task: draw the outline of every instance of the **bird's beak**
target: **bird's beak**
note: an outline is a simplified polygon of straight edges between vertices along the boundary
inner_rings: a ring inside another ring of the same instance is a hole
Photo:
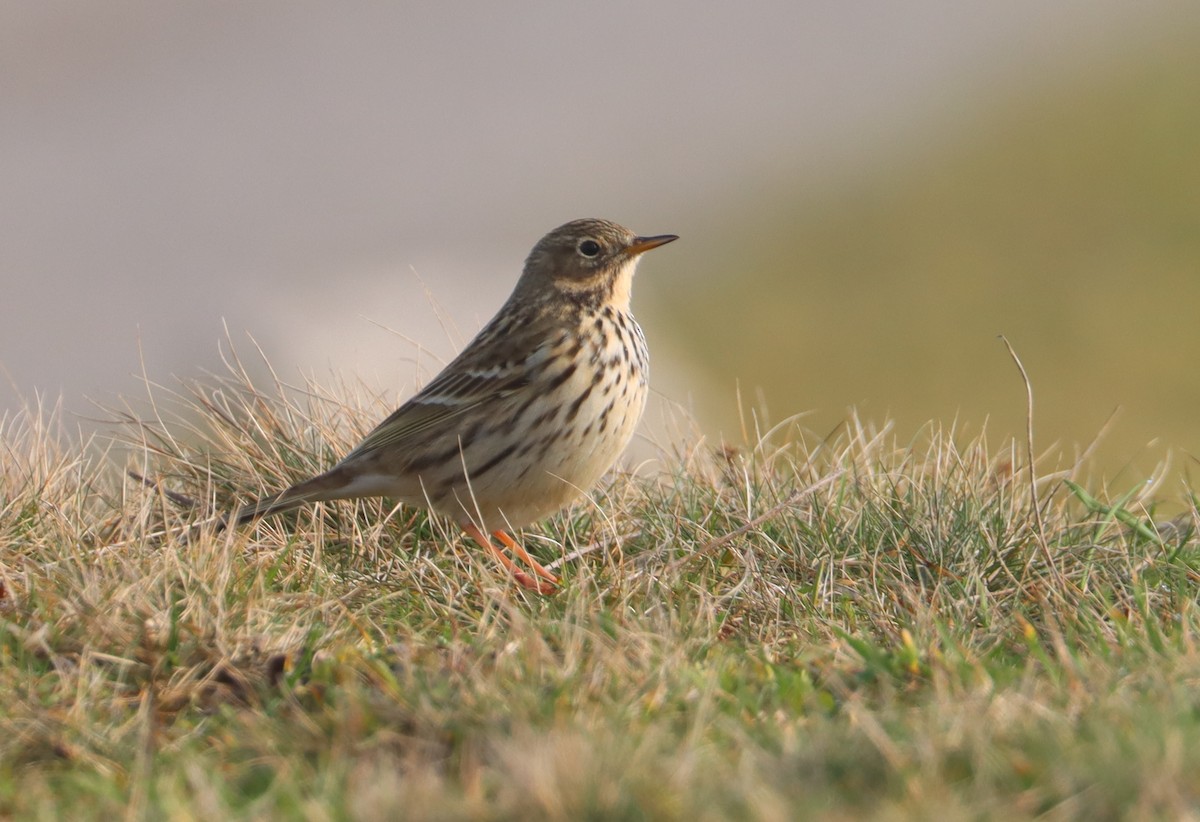
[[[625,255],[631,257],[635,257],[647,251],[678,239],[678,235],[668,234],[660,235],[640,237],[636,237],[630,245],[625,250]]]

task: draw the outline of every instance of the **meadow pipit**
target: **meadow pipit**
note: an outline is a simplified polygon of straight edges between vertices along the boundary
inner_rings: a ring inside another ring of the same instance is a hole
[[[236,512],[235,524],[318,501],[380,496],[431,509],[456,520],[470,537],[492,552],[521,585],[545,593],[553,591],[558,579],[533,559],[507,532],[555,513],[587,490],[611,467],[631,438],[646,402],[648,353],[643,333],[630,312],[631,285],[639,254],[677,239],[675,235],[640,236],[610,221],[587,219],[568,223],[547,234],[533,247],[513,294],[472,342],[426,386],[374,429],[357,447],[327,472]],[[489,533],[529,566],[539,580],[523,571],[488,537]]]

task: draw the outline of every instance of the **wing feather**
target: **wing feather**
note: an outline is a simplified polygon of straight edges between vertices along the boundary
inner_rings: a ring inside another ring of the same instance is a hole
[[[341,462],[345,463],[384,448],[403,448],[443,433],[462,415],[490,404],[499,404],[528,385],[542,363],[548,360],[556,343],[552,322],[547,318],[519,320],[503,311],[449,364],[431,382],[373,429]]]

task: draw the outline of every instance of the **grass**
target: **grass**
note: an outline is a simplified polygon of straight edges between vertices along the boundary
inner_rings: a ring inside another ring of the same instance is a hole
[[[526,535],[529,548],[563,573],[565,590],[549,598],[525,593],[443,522],[377,501],[322,506],[235,532],[215,532],[211,513],[325,467],[390,408],[353,386],[256,387],[235,358],[227,376],[169,391],[157,386],[150,412],[124,415],[125,448],[72,443],[50,413],[31,411],[5,420],[0,434],[0,815],[15,819],[108,818],[512,819],[1179,818],[1200,803],[1200,657],[1196,645],[1199,548],[1191,536],[1197,513],[1156,525],[1148,492],[1115,495],[1074,471],[1053,472],[1042,457],[1033,489],[1021,448],[1000,451],[932,425],[910,442],[854,418],[827,438],[784,424],[742,449],[691,442],[665,453],[654,476],[617,475],[578,505]],[[154,488],[135,481],[126,467],[158,479]]]

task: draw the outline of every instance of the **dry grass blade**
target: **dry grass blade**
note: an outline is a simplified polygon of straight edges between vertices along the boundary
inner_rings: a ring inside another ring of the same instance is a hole
[[[373,501],[322,506],[252,528],[219,534],[197,525],[192,509],[224,508],[321,468],[391,404],[353,387],[287,386],[268,370],[264,388],[231,351],[230,374],[155,395],[150,414],[126,413],[122,453],[73,443],[50,418],[29,412],[0,422],[0,773],[0,814],[20,818],[135,814],[157,818],[283,818],[305,813],[350,818],[794,818],[819,808],[854,817],[963,815],[1026,818],[1068,803],[1082,817],[1135,806],[1151,817],[1179,817],[1191,806],[1200,762],[1193,682],[1200,674],[1195,583],[1200,556],[1191,528],[1163,529],[1149,541],[1098,498],[1038,493],[1036,472],[1013,470],[1020,447],[933,425],[909,439],[853,416],[832,435],[815,436],[790,419],[743,449],[710,454],[688,442],[657,478],[618,475],[589,501],[542,525],[549,543],[581,546],[547,566],[571,565],[555,597],[526,596],[460,543],[456,530],[424,513]],[[1055,545],[1054,574],[1044,572],[1043,545]]]
[[[1029,479],[1030,507],[1037,531],[1038,543],[1047,566],[1060,585],[1066,581],[1058,568],[1047,539],[1037,488],[1037,479],[1033,432],[1033,403],[1034,399],[1032,385],[1023,364],[1009,341],[1003,334],[999,336],[1018,369],[1026,392],[1027,405],[1026,416],[1026,440],[1027,470]]]
[[[763,513],[730,532],[719,537],[710,540],[686,555],[670,563],[666,569],[668,573],[676,573],[685,565],[697,559],[713,554],[739,538],[752,532],[826,486],[833,483],[845,473],[845,469],[839,469],[829,474],[810,486],[792,491],[787,498],[773,506]]]

